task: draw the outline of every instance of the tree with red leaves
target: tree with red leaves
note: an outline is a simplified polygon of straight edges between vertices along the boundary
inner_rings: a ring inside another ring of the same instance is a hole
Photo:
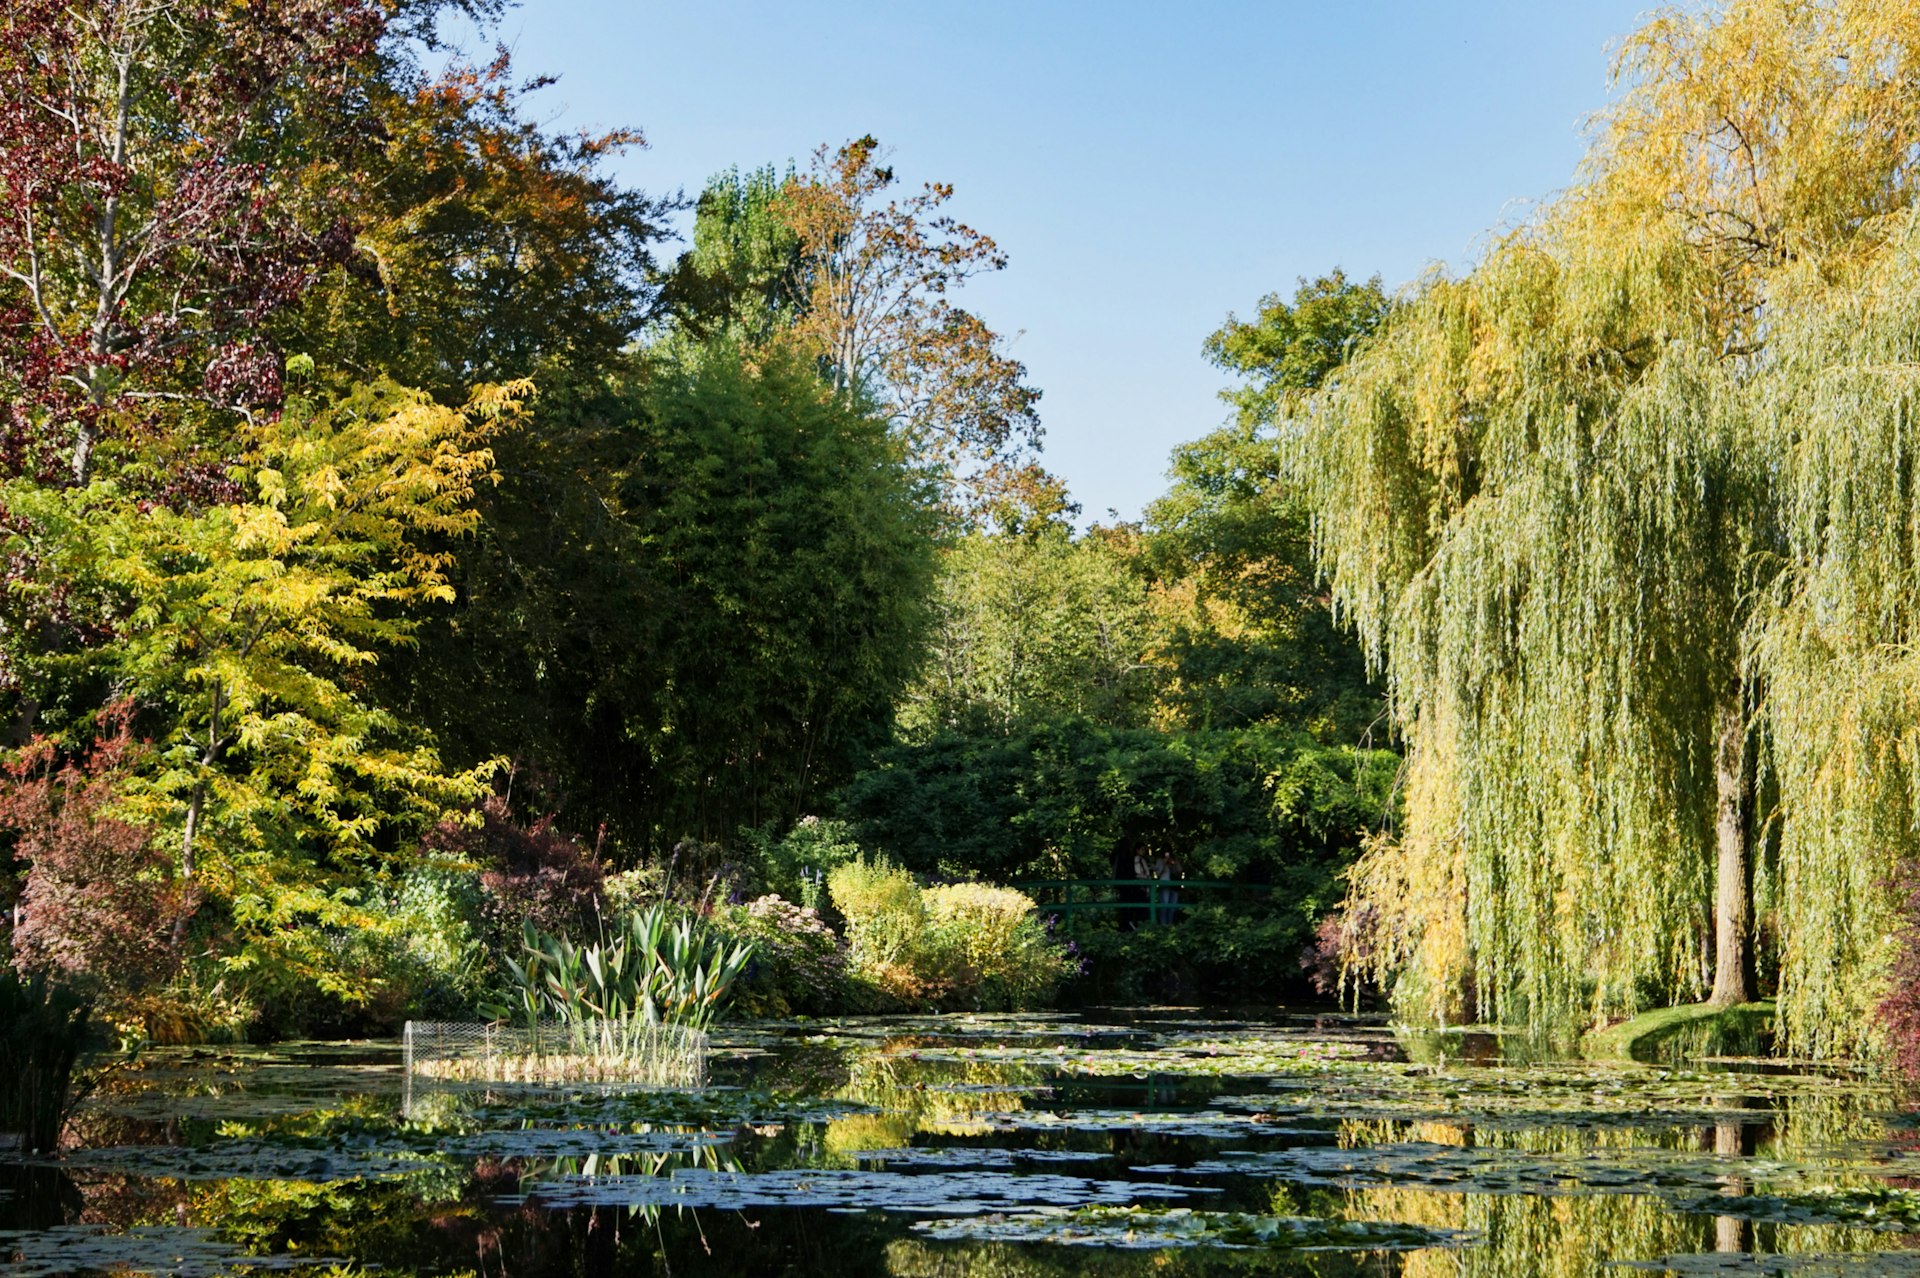
[[[97,471],[101,445],[117,435],[178,434],[207,408],[245,415],[276,409],[281,399],[281,356],[263,330],[265,318],[298,298],[325,264],[341,259],[352,242],[351,226],[288,175],[328,164],[368,134],[361,93],[391,15],[378,0],[249,0],[237,5],[194,0],[11,0],[0,15],[0,334],[0,385],[8,404],[0,421],[0,472],[85,485]],[[218,491],[224,448],[199,463],[190,442],[176,438],[167,469]]]
[[[12,858],[25,867],[22,889],[14,905],[12,936],[15,962],[24,970],[49,972],[131,993],[171,977],[179,964],[178,923],[190,913],[196,900],[193,889],[173,874],[170,856],[151,827],[117,812],[123,789],[145,748],[133,739],[129,726],[131,706],[121,702],[104,713],[108,730],[85,753],[61,761],[50,741],[41,738],[0,765],[0,829],[13,835]]]

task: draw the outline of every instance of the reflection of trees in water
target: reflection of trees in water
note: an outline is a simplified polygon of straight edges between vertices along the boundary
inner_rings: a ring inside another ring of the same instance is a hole
[[[80,1189],[62,1168],[0,1164],[0,1230],[41,1230],[75,1222],[80,1219],[84,1204]]]
[[[903,1051],[859,1052],[851,1060],[847,1081],[835,1098],[880,1110],[833,1120],[827,1125],[823,1146],[831,1153],[842,1156],[865,1149],[905,1147],[917,1134],[978,1135],[992,1130],[982,1115],[1024,1110],[1028,1092],[1043,1087],[1045,1075],[1040,1067],[1026,1063],[965,1060],[921,1060]]]
[[[1711,1230],[1701,1219],[1677,1216],[1656,1200],[1615,1194],[1557,1197],[1440,1192],[1388,1186],[1352,1191],[1348,1211],[1350,1219],[1414,1224],[1474,1232],[1479,1241],[1457,1250],[1415,1252],[1404,1258],[1403,1278],[1602,1278],[1613,1273],[1607,1262],[1711,1249]]]
[[[864,1049],[849,1047],[843,1043],[809,1043],[786,1040],[780,1042],[765,1056],[746,1061],[743,1071],[754,1087],[780,1093],[819,1096],[830,1095],[848,1083],[851,1059],[863,1053]]]
[[[1469,1176],[1454,1190],[1384,1186],[1354,1189],[1346,1194],[1346,1215],[1353,1220],[1403,1223],[1471,1232],[1480,1242],[1456,1251],[1427,1251],[1406,1256],[1405,1278],[1600,1278],[1613,1272],[1608,1263],[1698,1252],[1841,1253],[1882,1249],[1892,1241],[1886,1234],[1848,1226],[1757,1222],[1739,1215],[1681,1214],[1658,1196],[1615,1193],[1528,1194],[1476,1192]],[[1725,1096],[1702,1099],[1715,1110],[1753,1110],[1752,1119],[1730,1117],[1711,1124],[1660,1130],[1613,1128],[1504,1131],[1440,1122],[1355,1122],[1341,1125],[1340,1144],[1349,1148],[1417,1141],[1485,1151],[1508,1167],[1511,1155],[1539,1154],[1544,1168],[1559,1159],[1607,1150],[1632,1151],[1651,1177],[1663,1151],[1693,1160],[1708,1152],[1726,1160],[1727,1173],[1714,1179],[1720,1194],[1735,1198],[1767,1189],[1740,1171],[1751,1158],[1806,1162],[1811,1170],[1853,1141],[1884,1137],[1884,1127],[1865,1096],[1838,1088],[1830,1095],[1795,1096],[1772,1102]],[[1876,1177],[1837,1166],[1819,1182],[1837,1188],[1866,1188],[1886,1183]],[[1284,1201],[1290,1194],[1283,1184],[1275,1191]]]
[[[1217,1278],[1259,1275],[1263,1278],[1379,1278],[1396,1272],[1397,1259],[1386,1255],[1327,1252],[1290,1254],[1265,1250],[1233,1251],[1192,1247],[1157,1250],[1126,1250],[1073,1246],[1016,1246],[1003,1243],[931,1244],[915,1239],[900,1239],[887,1244],[885,1255],[888,1278]]]

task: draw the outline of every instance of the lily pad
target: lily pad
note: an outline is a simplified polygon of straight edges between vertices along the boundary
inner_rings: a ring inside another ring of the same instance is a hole
[[[1171,1209],[1085,1207],[980,1217],[958,1221],[916,1222],[915,1230],[940,1241],[972,1240],[1139,1249],[1182,1247],[1287,1250],[1403,1250],[1462,1245],[1470,1239],[1464,1232],[1404,1224]]]

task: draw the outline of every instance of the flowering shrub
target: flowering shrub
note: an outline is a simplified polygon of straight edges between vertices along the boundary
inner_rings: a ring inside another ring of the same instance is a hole
[[[799,906],[773,893],[716,914],[713,921],[731,934],[753,943],[755,958],[734,993],[737,1005],[750,1016],[782,1016],[798,1012],[814,1014],[841,1010],[846,988],[848,966],[846,950],[837,934],[811,909]]]

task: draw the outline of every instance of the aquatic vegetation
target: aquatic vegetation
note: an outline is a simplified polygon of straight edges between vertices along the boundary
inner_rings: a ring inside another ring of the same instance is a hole
[[[704,1083],[708,1036],[686,1025],[664,1023],[635,1015],[606,1018],[544,1018],[518,1025],[470,1023],[407,1022],[404,1033],[407,1072],[435,1079],[538,1084],[577,1082],[627,1082],[650,1086],[697,1087]]]
[[[233,1272],[238,1267],[261,1272],[318,1269],[338,1262],[324,1256],[257,1256],[225,1239],[214,1229],[146,1226],[115,1233],[90,1225],[64,1225],[49,1229],[32,1231],[0,1231],[0,1258],[12,1254],[13,1260],[0,1263],[0,1272],[11,1278],[68,1278],[80,1272],[137,1272],[181,1278],[208,1278]]]
[[[513,987],[506,1003],[481,1009],[506,1024],[408,1022],[405,1032],[407,1069],[430,1077],[504,1082],[627,1081],[666,1086],[699,1086],[703,1081],[708,1029],[755,952],[751,941],[731,941],[703,920],[662,904],[626,916],[610,935],[588,945],[541,931],[530,918],[523,922],[522,958],[502,957]]]
[[[1884,1082],[1838,1070],[1730,1063],[1670,1067],[1536,1059],[1528,1048],[1475,1063],[1448,1050],[1409,1060],[1378,1027],[1342,1022],[1220,1022],[1164,1016],[1126,1025],[1053,1017],[969,1015],[734,1024],[717,1037],[709,1088],[697,1092],[578,1081],[560,1085],[431,1081],[407,1075],[390,1044],[154,1051],[108,1081],[75,1118],[82,1147],[14,1170],[71,1176],[95,1230],[0,1235],[0,1278],[116,1263],[188,1275],[299,1268],[320,1255],[398,1275],[497,1270],[502,1254],[527,1278],[613,1265],[645,1271],[697,1252],[726,1272],[860,1270],[883,1259],[898,1274],[1138,1275],[1278,1272],[1320,1278],[1601,1278],[1625,1265],[1677,1273],[1898,1273],[1920,1221],[1920,1146]],[[75,1203],[29,1220],[0,1196],[0,1224],[73,1225]]]
[[[738,1210],[759,1207],[805,1207],[831,1210],[968,1215],[1017,1212],[1038,1206],[1125,1205],[1143,1199],[1181,1199],[1218,1192],[1209,1187],[1092,1179],[1052,1173],[1016,1173],[988,1170],[937,1171],[906,1175],[864,1169],[789,1169],[743,1174],[692,1169],[664,1177],[633,1175],[565,1178],[536,1186],[530,1193],[544,1207],[612,1206],[617,1207],[674,1206]]]
[[[1052,1044],[1047,1046],[1024,1044],[982,1046],[938,1045],[905,1049],[917,1060],[956,1061],[1021,1064],[1092,1076],[1163,1074],[1199,1077],[1237,1076],[1336,1071],[1366,1066],[1372,1053],[1366,1044],[1312,1037],[1304,1034],[1268,1031],[1229,1035],[1158,1034],[1138,1046]]]
[[[522,961],[503,959],[513,981],[508,1003],[495,1011],[531,1028],[547,1018],[565,1023],[588,1022],[669,1023],[703,1031],[718,1018],[732,986],[753,956],[751,943],[732,944],[701,919],[661,904],[625,917],[608,938],[592,944],[576,945],[570,938],[543,933],[529,920],[524,924]]]
[[[1402,1250],[1460,1245],[1468,1237],[1457,1231],[1380,1222],[1199,1211],[1185,1208],[1082,1207],[949,1222],[920,1222],[914,1229],[938,1241],[975,1240],[1149,1249],[1202,1246],[1220,1248]]]

